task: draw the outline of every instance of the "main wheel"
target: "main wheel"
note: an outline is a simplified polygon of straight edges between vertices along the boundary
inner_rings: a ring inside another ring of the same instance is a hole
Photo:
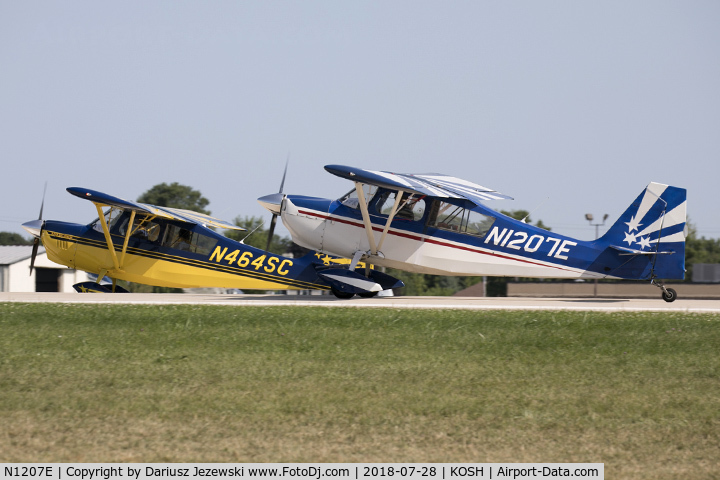
[[[344,292],[339,290],[334,287],[331,286],[331,290],[332,292],[337,298],[342,299],[348,299],[353,297],[355,295],[352,293]]]
[[[368,292],[358,293],[358,297],[359,296],[363,298],[372,298],[376,296],[379,292],[378,292],[374,291],[376,292]]]
[[[662,296],[663,300],[669,303],[674,301],[677,297],[677,294],[675,290],[671,288],[667,288],[667,289],[663,291]]]

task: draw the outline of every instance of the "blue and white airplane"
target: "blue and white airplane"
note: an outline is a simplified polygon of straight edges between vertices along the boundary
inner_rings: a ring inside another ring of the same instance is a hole
[[[335,268],[336,282],[332,293],[346,298],[364,290],[372,279],[363,279],[356,268],[358,262],[420,273],[462,276],[499,276],[578,279],[624,279],[647,280],[662,290],[662,298],[669,303],[678,297],[674,289],[665,287],[659,279],[684,279],[685,269],[686,189],[651,182],[602,237],[593,241],[585,241],[560,235],[511,218],[486,206],[484,202],[511,198],[496,191],[462,179],[440,174],[402,174],[329,164],[325,169],[332,174],[354,182],[354,189],[336,200],[278,193],[262,197],[257,200],[273,214],[273,226],[278,214],[296,244],[322,253],[352,259],[345,274]]]

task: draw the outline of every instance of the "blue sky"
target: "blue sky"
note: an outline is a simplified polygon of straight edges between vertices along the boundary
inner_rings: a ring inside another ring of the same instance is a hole
[[[37,217],[44,183],[48,182],[44,218],[82,222],[93,219],[95,208],[65,192],[66,187],[83,186],[133,200],[159,182],[180,182],[202,191],[214,216],[229,220],[241,215],[270,217],[255,199],[278,190],[286,157],[291,156],[285,192],[336,198],[350,189],[350,184],[323,171],[324,164],[339,164],[407,173],[437,172],[457,176],[496,189],[516,199],[492,204],[492,208],[538,210],[532,215],[563,234],[589,240],[596,233],[583,216],[588,213],[614,221],[650,181],[688,188],[688,214],[702,236],[720,238],[720,204],[717,185],[720,165],[720,2],[613,1],[603,2],[552,1],[484,2],[365,1],[63,2],[18,2],[0,0],[0,151],[4,177],[0,191],[0,230],[24,233],[20,224]]]

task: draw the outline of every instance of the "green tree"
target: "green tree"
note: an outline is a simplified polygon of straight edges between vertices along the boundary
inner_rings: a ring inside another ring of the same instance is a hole
[[[11,232],[4,232],[0,232],[0,245],[30,245],[34,242],[28,240],[21,235],[17,233]]]
[[[145,203],[159,206],[189,210],[209,215],[210,211],[206,209],[209,203],[208,199],[202,196],[200,192],[187,186],[174,182],[172,184],[162,183],[154,186],[139,197],[137,201],[141,203]]]
[[[693,223],[688,219],[687,224],[688,230],[688,234],[686,238],[685,253],[686,274],[685,279],[686,282],[692,282],[692,277],[693,265],[700,263],[720,263],[720,239],[707,239],[703,237],[698,238],[697,233],[697,229]]]

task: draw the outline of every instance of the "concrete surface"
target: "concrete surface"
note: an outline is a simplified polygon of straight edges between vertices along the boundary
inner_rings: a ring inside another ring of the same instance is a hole
[[[0,302],[93,303],[150,304],[192,304],[238,306],[304,306],[438,309],[456,309],[479,310],[497,309],[516,310],[564,310],[587,311],[642,311],[710,313],[720,313],[720,300],[679,299],[672,303],[667,303],[658,297],[654,299],[567,298],[469,297],[378,297],[370,299],[356,298],[348,300],[339,300],[332,296],[242,295],[176,294],[89,294],[67,293],[0,293]]]

